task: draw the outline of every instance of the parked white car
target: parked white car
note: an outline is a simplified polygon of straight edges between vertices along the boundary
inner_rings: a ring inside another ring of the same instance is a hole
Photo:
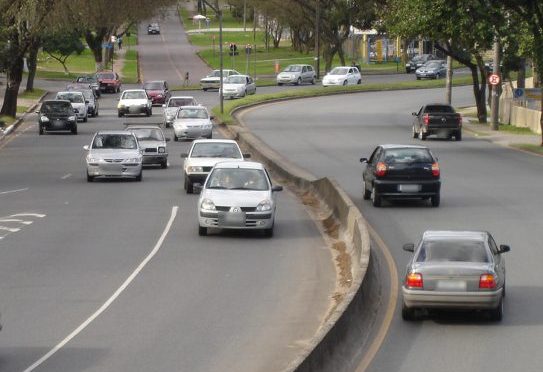
[[[286,67],[282,72],[278,74],[276,79],[279,86],[286,84],[294,84],[299,85],[303,83],[308,83],[315,84],[316,77],[316,73],[311,65],[299,64],[294,64]]]
[[[182,153],[180,157],[185,159],[183,167],[184,171],[184,188],[187,193],[193,193],[193,187],[195,183],[203,184],[212,168],[220,161],[233,160],[243,160],[251,155],[242,153],[236,141],[224,139],[202,139],[194,141],[188,153]]]
[[[323,77],[322,84],[324,86],[344,86],[349,85],[362,84],[361,75],[357,67],[351,66],[340,66],[333,69]]]
[[[65,100],[70,101],[76,115],[77,119],[87,123],[88,115],[88,101],[86,101],[84,96],[82,92],[74,91],[65,91],[56,93],[56,100]]]
[[[212,118],[205,107],[201,106],[181,106],[178,111],[175,119],[172,125],[174,130],[174,141],[178,141],[180,139],[212,138]]]
[[[282,190],[282,186],[273,186],[267,171],[261,163],[245,161],[225,161],[216,164],[207,178],[198,201],[198,211],[199,235],[207,235],[209,228],[230,229],[262,230],[266,236],[271,237],[273,233],[276,208],[276,192]]]
[[[164,109],[163,114],[163,122],[166,127],[171,127],[180,106],[195,106],[199,105],[195,98],[191,96],[173,96],[168,100],[166,104],[162,105]]]
[[[240,98],[244,97],[249,94],[256,94],[256,85],[254,81],[250,76],[246,75],[231,75],[224,80],[223,87],[223,98]]]
[[[121,117],[127,114],[139,114],[143,113],[147,116],[152,116],[152,102],[148,96],[145,90],[141,89],[132,89],[130,90],[124,90],[121,95],[119,99],[118,107],[118,117]]]
[[[209,89],[220,89],[220,70],[215,70],[205,77],[200,80],[200,84],[203,91],[207,91]],[[241,74],[238,71],[229,69],[223,69],[223,82],[226,77],[233,75],[237,75]]]

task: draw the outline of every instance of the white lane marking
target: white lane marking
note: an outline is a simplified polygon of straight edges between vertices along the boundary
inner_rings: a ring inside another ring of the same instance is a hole
[[[58,351],[82,331],[93,321],[105,311],[129,285],[147,264],[156,254],[162,245],[170,229],[177,214],[178,206],[174,206],[172,209],[170,218],[163,232],[152,251],[149,254],[139,265],[125,281],[105,303],[94,313],[78,327],[57,345],[42,357],[26,369],[23,372],[29,372],[38,367]]]
[[[67,174],[61,177],[62,180],[64,180],[70,177],[71,177],[72,174],[70,173]]]
[[[20,214],[15,214],[8,216],[11,217],[25,217],[23,216],[33,217],[42,218],[46,216],[45,214],[29,213],[18,213]]]
[[[34,222],[32,221],[26,221],[18,219],[0,219],[0,223],[7,222],[14,222],[23,224],[28,225],[32,224]]]
[[[0,230],[8,231],[14,233],[12,232],[16,232],[20,231],[20,228],[11,228],[4,226],[0,226]]]
[[[12,190],[0,192],[0,195],[12,193],[18,192],[25,191],[29,190],[29,188],[24,188],[20,189]]]

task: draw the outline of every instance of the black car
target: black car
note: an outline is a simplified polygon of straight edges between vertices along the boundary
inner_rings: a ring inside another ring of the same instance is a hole
[[[69,100],[47,100],[42,103],[40,110],[35,112],[38,114],[39,135],[43,135],[45,131],[71,131],[72,134],[77,134],[77,119],[76,114]]]
[[[147,29],[148,35],[153,34],[160,34],[160,27],[158,23],[152,23],[148,24],[148,31]]]
[[[380,207],[383,199],[430,199],[432,207],[438,207],[440,203],[440,169],[436,158],[427,147],[411,145],[379,145],[373,152],[369,159],[361,157],[360,162],[368,164],[362,175],[363,181],[363,196],[364,200],[371,199],[375,207]]]
[[[416,55],[409,61],[405,64],[406,73],[409,73],[415,71],[420,67],[430,60],[434,60],[438,59],[437,57],[431,54],[424,54],[420,55]]]

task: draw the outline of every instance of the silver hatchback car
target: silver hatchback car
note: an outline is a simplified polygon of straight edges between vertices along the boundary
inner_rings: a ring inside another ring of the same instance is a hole
[[[299,85],[305,83],[315,84],[316,80],[316,73],[311,65],[300,64],[288,65],[282,72],[280,72],[277,76],[276,80],[278,85],[280,86],[284,84],[294,84]]]
[[[216,164],[207,178],[198,202],[199,235],[207,235],[209,228],[263,230],[265,236],[271,237],[273,233],[276,208],[276,192],[282,190],[282,186],[273,186],[267,171],[261,163],[244,161],[225,161]]]
[[[490,233],[482,231],[426,231],[417,247],[412,243],[404,245],[404,250],[415,253],[407,266],[406,274],[402,288],[403,299],[402,316],[404,320],[415,320],[415,311],[419,309],[462,309],[487,310],[494,321],[501,321],[503,313],[503,298],[505,294],[505,261],[501,254],[510,251],[509,245],[502,245],[498,247]]]
[[[91,182],[96,178],[133,178],[137,181],[142,181],[142,153],[137,138],[133,133],[126,131],[105,130],[97,132],[94,136],[90,146],[88,145],[84,146],[84,150],[88,152],[86,157],[87,171],[87,181]]]

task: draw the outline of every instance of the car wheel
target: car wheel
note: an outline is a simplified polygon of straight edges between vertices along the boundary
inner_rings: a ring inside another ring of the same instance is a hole
[[[421,80],[421,78],[417,76],[416,79],[417,80]]]
[[[418,136],[418,134],[415,128],[415,126],[413,126],[412,129],[412,135],[415,140]]]
[[[135,179],[137,182],[141,182],[142,180],[142,172],[141,170],[138,176],[137,175]]]
[[[438,193],[430,198],[432,207],[439,207],[440,203],[440,194]]]
[[[277,83],[278,86],[282,86],[284,84],[282,83]]]
[[[462,134],[460,130],[456,132],[455,135],[455,140],[457,141],[461,141],[462,139]]]
[[[116,89],[116,93],[120,93],[120,87],[119,85]]]
[[[43,135],[44,133],[44,129],[42,125],[39,125],[39,135]]]
[[[94,181],[94,177],[90,176],[87,172],[87,182],[92,182]]]
[[[161,168],[164,169],[168,168],[168,164],[167,160],[164,160],[161,164]]]
[[[87,122],[88,120],[88,116],[85,116],[83,120],[83,122]]]
[[[317,84],[316,83],[316,79],[314,78],[312,78],[311,83],[313,85]]]
[[[298,78],[296,82],[296,85],[301,85],[301,78]]]
[[[365,200],[369,200],[371,197],[372,192],[366,188],[366,184],[364,181],[363,188],[364,186],[363,195],[363,199]]]
[[[347,84],[347,80],[346,80],[343,82],[343,86],[346,86]]]
[[[174,141],[177,142],[179,140],[177,136],[174,134]]]
[[[194,192],[193,188],[193,184],[185,175],[184,183],[184,187],[186,191],[187,194],[192,194]]]
[[[421,127],[421,129],[418,133],[418,138],[423,141],[426,140],[427,134],[424,133],[422,129]]]
[[[74,126],[71,131],[72,134],[77,135],[78,133],[77,126]]]
[[[362,84],[362,80],[360,78],[357,82],[358,85],[361,85]]]
[[[268,238],[269,238],[273,237],[274,231],[274,227],[272,224],[272,227],[263,230],[263,235]]]
[[[405,304],[404,302],[402,305],[402,319],[405,321],[412,321],[416,320],[415,311],[415,309],[408,308]]]
[[[123,115],[121,112],[120,112],[118,112],[118,116],[119,118],[124,116]]]
[[[382,203],[382,199],[380,195],[377,192],[375,186],[373,186],[372,189],[371,193],[371,197],[372,203],[374,207],[380,207]]]
[[[208,89],[209,88],[202,88],[205,93]]]
[[[502,296],[497,307],[495,309],[489,310],[491,320],[494,321],[498,322],[502,320],[503,316],[503,296]]]
[[[96,108],[94,116],[97,117],[99,116],[99,110],[97,109]]]
[[[199,226],[198,232],[199,236],[206,236],[208,231],[207,227],[205,227]]]

